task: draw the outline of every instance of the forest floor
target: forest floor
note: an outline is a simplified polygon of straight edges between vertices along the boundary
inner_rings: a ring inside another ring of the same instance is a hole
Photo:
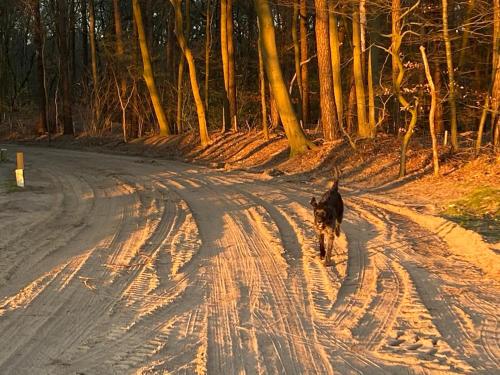
[[[11,159],[0,164],[0,368],[0,374],[160,374],[164,373],[183,374],[279,374],[409,374],[494,374],[500,367],[500,329],[497,322],[500,303],[500,272],[498,232],[499,161],[487,156],[475,160],[464,154],[444,157],[442,178],[429,177],[429,149],[416,141],[410,154],[407,179],[397,180],[398,162],[397,142],[388,137],[358,144],[358,153],[341,143],[326,144],[300,158],[288,159],[285,139],[277,136],[267,143],[257,134],[217,137],[209,148],[194,147],[191,137],[149,138],[125,144],[116,139],[56,138],[53,148],[6,144]],[[323,192],[335,163],[342,167],[341,191],[347,207],[341,236],[336,244],[331,267],[319,260],[309,200]],[[15,150],[26,152],[26,189],[15,188],[12,178]],[[449,220],[445,217],[478,219],[480,235]],[[28,143],[43,145],[46,139]]]

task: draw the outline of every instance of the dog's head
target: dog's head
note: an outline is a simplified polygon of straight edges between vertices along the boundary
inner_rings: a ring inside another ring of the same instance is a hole
[[[315,198],[314,196],[309,203],[313,206],[314,219],[314,223],[315,227],[319,230],[321,230],[325,229],[327,222],[326,224],[327,218],[327,214],[326,210],[322,207],[319,206]]]

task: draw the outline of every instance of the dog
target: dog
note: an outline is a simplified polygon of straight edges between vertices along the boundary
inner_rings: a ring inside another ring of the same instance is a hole
[[[342,221],[344,212],[344,206],[342,198],[338,190],[339,182],[340,170],[337,168],[334,169],[334,180],[330,189],[324,193],[319,202],[317,202],[315,197],[312,197],[310,203],[313,207],[314,219],[314,226],[318,235],[320,256],[328,264],[330,260],[330,256],[333,246],[334,238],[340,236],[340,225]],[[328,241],[328,248],[325,250],[325,236]]]

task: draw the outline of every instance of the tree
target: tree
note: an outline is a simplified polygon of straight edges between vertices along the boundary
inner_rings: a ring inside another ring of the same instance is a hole
[[[46,104],[47,100],[45,90],[45,75],[43,43],[44,43],[43,30],[41,20],[39,0],[31,0],[31,9],[34,19],[33,27],[34,43],[36,48],[37,70],[37,76],[38,90],[37,92],[40,115],[40,129],[36,129],[40,134],[48,130],[47,121],[47,111]]]
[[[439,176],[439,162],[437,142],[434,119],[435,115],[435,111],[437,99],[436,91],[430,70],[425,49],[425,47],[421,46],[420,49],[425,69],[425,71],[429,86],[431,95],[431,105],[429,115],[429,126],[432,142],[433,158],[434,174],[436,177]]]
[[[72,94],[70,69],[68,55],[68,38],[69,34],[66,29],[67,11],[67,4],[66,0],[57,0],[56,7],[56,33],[59,52],[59,62],[62,85],[62,95],[63,107],[62,112],[63,134],[66,135],[74,135],[72,116]]]
[[[452,150],[457,151],[459,147],[457,133],[457,119],[456,96],[456,85],[454,75],[454,66],[448,27],[448,0],[442,0],[442,11],[443,33],[443,38],[445,45],[447,69],[448,70],[449,90],[448,102],[450,106],[450,116],[451,138]]]
[[[97,61],[97,51],[96,47],[95,24],[95,15],[94,2],[93,0],[89,0],[89,10],[90,32],[90,46],[91,56],[92,76],[94,89],[94,93],[98,93],[98,84]]]
[[[363,75],[362,48],[361,47],[361,35],[359,9],[356,3],[353,6],[352,18],[353,50],[353,65],[356,97],[356,101],[358,120],[358,135],[363,138],[371,138],[373,134],[366,119],[366,104],[365,85]]]
[[[133,13],[138,33],[141,54],[143,62],[144,78],[148,88],[160,129],[160,135],[165,136],[170,134],[169,127],[165,113],[162,106],[156,85],[150,58],[148,46],[145,33],[139,1],[140,0],[133,0]]]
[[[279,61],[276,45],[273,19],[269,5],[268,0],[254,0],[255,6],[259,21],[259,31],[261,36],[262,48],[266,72],[278,109],[284,129],[290,145],[290,155],[293,156],[303,152],[315,146],[307,139],[296,117],[283,77]]]
[[[323,129],[323,135],[326,140],[333,140],[337,138],[339,134],[338,129],[338,119],[335,107],[335,102],[333,88],[332,61],[332,56],[330,50],[328,5],[326,0],[315,0],[316,14],[316,21],[315,25],[316,31],[316,42],[320,92],[321,121]]]
[[[302,107],[302,120],[305,127],[309,123],[310,115],[309,86],[308,51],[308,42],[307,35],[308,37],[307,18],[307,0],[300,0],[299,16],[300,22],[299,21],[300,39],[300,63],[301,67]]]
[[[181,0],[170,0],[174,8],[176,24],[175,30],[180,48],[183,52],[188,64],[191,84],[197,112],[199,125],[200,137],[202,146],[206,146],[210,141],[207,128],[204,104],[200,94],[194,59],[191,51],[187,44],[183,31],[183,24],[182,19],[183,19],[181,7]]]
[[[341,59],[339,35],[338,31],[336,9],[338,5],[338,0],[328,0],[329,18],[329,36],[331,57],[332,73],[336,110],[338,117],[339,128],[343,129],[343,96],[341,72]]]

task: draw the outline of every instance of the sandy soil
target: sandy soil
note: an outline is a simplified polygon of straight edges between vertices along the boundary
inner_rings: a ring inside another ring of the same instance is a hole
[[[320,194],[322,188],[308,181],[233,171],[217,171],[199,166],[143,158],[25,147],[27,188],[19,192],[8,183],[0,184],[0,374],[461,374],[495,374],[500,367],[500,349],[498,317],[500,298],[499,254],[477,234],[380,194],[345,185],[342,190],[347,207],[342,236],[336,245],[333,267],[327,267],[318,259],[309,200],[311,196]],[[12,163],[0,164],[0,178],[4,178],[14,168]]]

